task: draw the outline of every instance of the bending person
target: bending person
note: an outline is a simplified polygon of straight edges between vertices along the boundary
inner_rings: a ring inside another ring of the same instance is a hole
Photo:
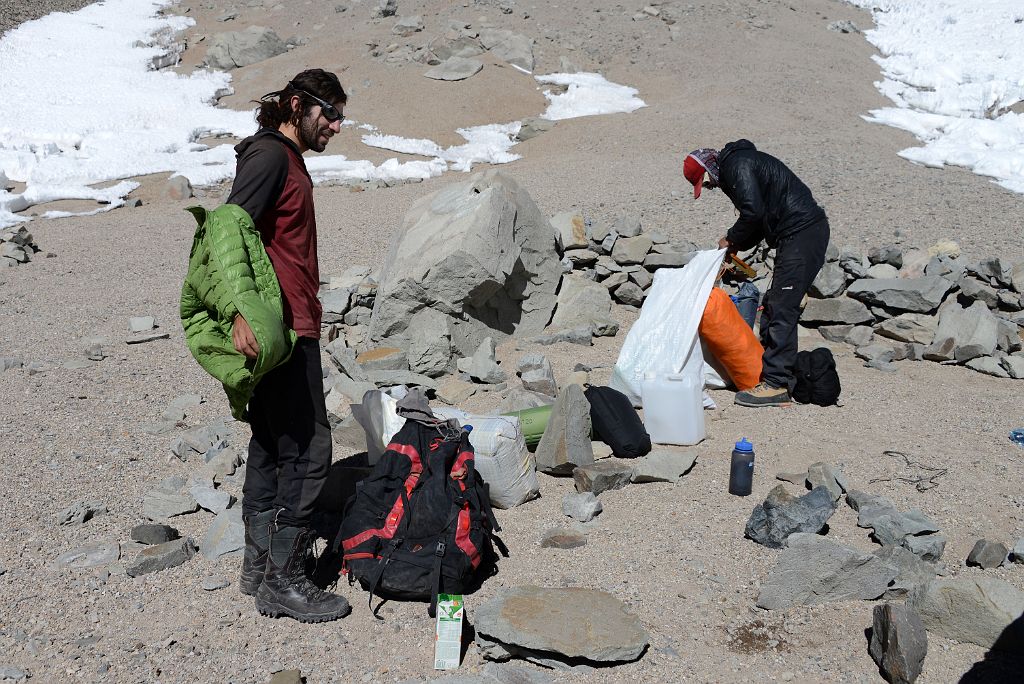
[[[776,250],[772,282],[764,298],[760,329],[763,348],[761,381],[755,388],[736,393],[735,402],[740,405],[754,407],[785,405],[789,403],[797,351],[797,329],[801,302],[824,263],[830,231],[826,213],[816,202],[807,186],[780,160],[756,149],[750,141],[742,139],[725,145],[721,151],[705,148],[693,151],[684,159],[684,176],[694,187],[694,197],[699,199],[702,188],[719,188],[732,202],[740,215],[718,245],[732,253],[753,248],[763,240]]]

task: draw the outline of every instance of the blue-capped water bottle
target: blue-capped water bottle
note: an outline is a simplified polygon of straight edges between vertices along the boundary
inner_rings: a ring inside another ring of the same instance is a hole
[[[736,443],[732,455],[728,490],[730,494],[741,496],[751,495],[754,464],[754,451],[752,443],[744,437]]]

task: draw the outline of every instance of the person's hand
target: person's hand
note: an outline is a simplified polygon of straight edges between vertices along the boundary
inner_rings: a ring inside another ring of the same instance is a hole
[[[259,345],[251,328],[247,322],[241,314],[237,314],[234,320],[232,331],[232,338],[235,349],[249,358],[253,359],[257,358],[259,351]]]
[[[724,237],[719,240],[718,245],[719,249],[726,249],[731,253],[737,251],[733,247],[729,241],[727,237]]]

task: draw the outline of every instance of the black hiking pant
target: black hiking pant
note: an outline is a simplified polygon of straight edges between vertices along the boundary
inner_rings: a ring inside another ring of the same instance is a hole
[[[332,443],[324,396],[319,340],[302,337],[298,341],[289,360],[263,377],[257,385],[248,407],[252,435],[249,446],[243,494],[242,511],[245,517],[272,509],[281,509],[276,521],[283,526],[308,527],[315,503],[326,480],[332,457]]]
[[[761,342],[764,348],[762,374],[761,379],[774,387],[792,388],[797,351],[797,328],[800,312],[800,304],[824,263],[830,232],[826,218],[794,235],[780,241],[776,248],[774,270],[770,287],[763,301],[763,310],[760,327]]]

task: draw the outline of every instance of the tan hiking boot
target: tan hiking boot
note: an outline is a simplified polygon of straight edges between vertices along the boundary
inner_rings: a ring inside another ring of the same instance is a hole
[[[791,400],[787,389],[774,387],[765,382],[762,382],[750,390],[739,392],[735,395],[735,403],[742,406],[751,407],[784,406],[790,404]]]

